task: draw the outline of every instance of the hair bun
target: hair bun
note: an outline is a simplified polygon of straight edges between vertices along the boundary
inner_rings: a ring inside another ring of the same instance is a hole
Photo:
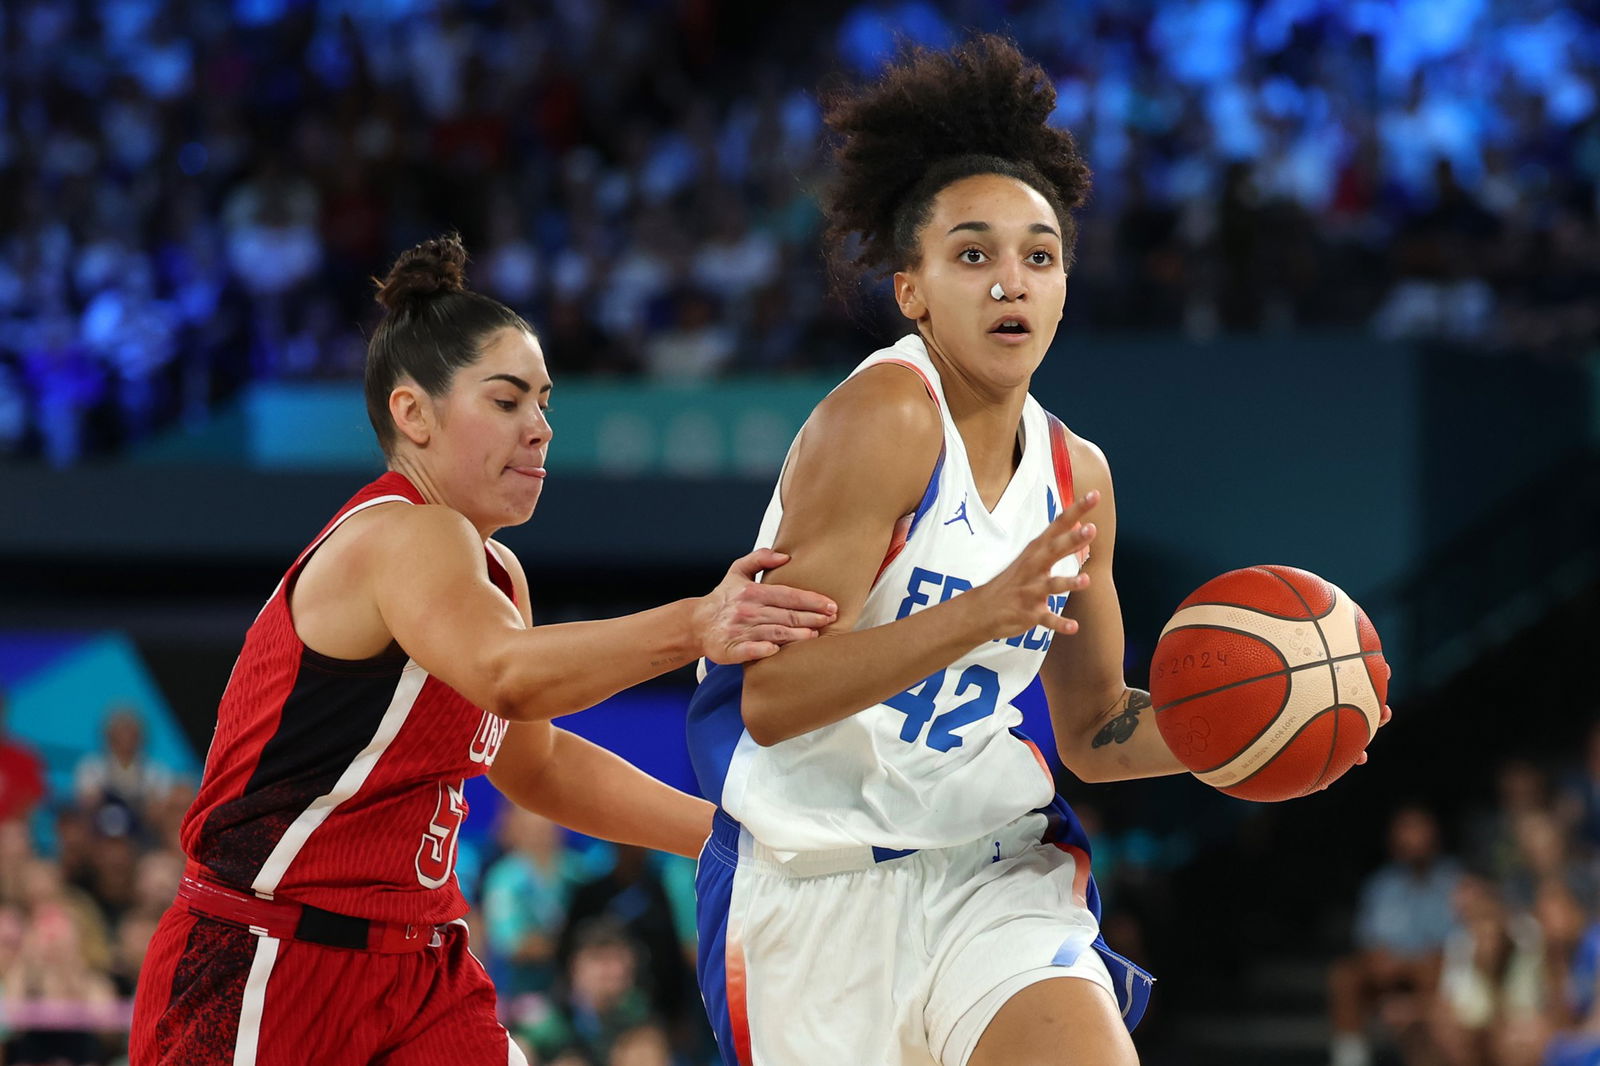
[[[459,234],[451,233],[444,236],[427,240],[402,253],[381,282],[375,279],[378,289],[376,298],[391,314],[443,293],[457,293],[465,291],[465,267],[467,253]]]

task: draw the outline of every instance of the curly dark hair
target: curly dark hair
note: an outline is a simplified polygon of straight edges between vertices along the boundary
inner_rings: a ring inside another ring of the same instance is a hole
[[[507,326],[534,333],[523,317],[494,299],[468,289],[465,276],[467,252],[459,235],[452,233],[422,242],[401,254],[383,279],[374,278],[377,300],[387,310],[368,343],[363,388],[369,417],[385,455],[392,452],[399,436],[387,409],[390,393],[401,380],[411,379],[433,397],[445,394],[456,370],[476,362],[488,335]]]
[[[825,239],[836,285],[847,291],[865,275],[878,276],[918,263],[918,235],[931,216],[934,197],[953,182],[983,173],[1014,177],[1038,191],[1054,208],[1062,227],[1064,268],[1070,265],[1077,231],[1070,212],[1086,201],[1090,186],[1090,171],[1071,133],[1048,125],[1057,100],[1054,85],[1043,69],[1023,56],[1013,41],[986,33],[944,52],[912,46],[873,83],[828,94],[824,101],[825,122],[836,138],[835,160],[838,172],[824,199],[829,221]]]

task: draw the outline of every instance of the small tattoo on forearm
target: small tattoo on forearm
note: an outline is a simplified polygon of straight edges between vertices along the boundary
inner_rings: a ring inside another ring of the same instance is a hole
[[[1151,706],[1151,698],[1148,693],[1142,690],[1129,689],[1125,697],[1125,702],[1121,711],[1106,723],[1104,727],[1093,737],[1092,748],[1100,748],[1112,743],[1121,744],[1130,739],[1140,723],[1139,713]]]

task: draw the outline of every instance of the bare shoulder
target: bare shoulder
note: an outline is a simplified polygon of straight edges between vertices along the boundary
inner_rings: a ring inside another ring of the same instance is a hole
[[[820,402],[806,422],[784,481],[786,507],[794,496],[823,496],[847,505],[851,499],[866,496],[895,507],[909,494],[913,503],[920,496],[943,443],[942,420],[919,374],[891,364],[871,367],[844,382]]]
[[[873,366],[847,379],[819,403],[807,425],[819,425],[830,432],[870,441],[884,436],[898,441],[902,446],[924,444],[937,448],[942,439],[942,425],[938,410],[921,375],[904,366],[890,363]]]
[[[1097,489],[1104,494],[1111,490],[1111,477],[1108,460],[1103,450],[1096,443],[1067,428],[1068,449],[1072,463],[1074,486],[1078,493]]]

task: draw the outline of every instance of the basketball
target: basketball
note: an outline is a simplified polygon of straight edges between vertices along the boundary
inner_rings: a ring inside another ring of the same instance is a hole
[[[1202,781],[1231,796],[1257,801],[1278,801],[1306,795],[1337,779],[1352,766],[1379,724],[1390,674],[1377,633],[1366,615],[1343,590],[1312,573],[1287,566],[1264,565],[1231,571],[1208,581],[1182,602],[1162,631],[1151,667],[1150,690],[1160,732],[1175,756]]]

